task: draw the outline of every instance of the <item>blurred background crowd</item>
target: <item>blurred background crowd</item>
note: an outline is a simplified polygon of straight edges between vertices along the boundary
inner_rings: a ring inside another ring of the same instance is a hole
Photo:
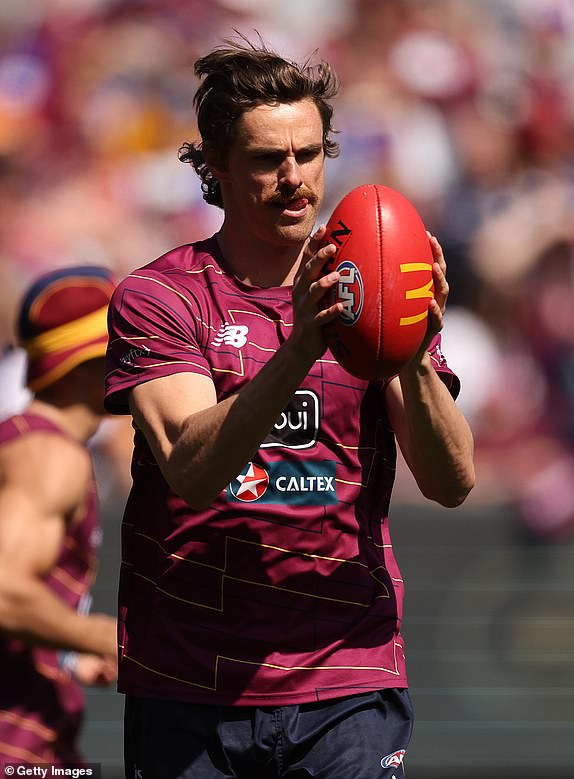
[[[401,191],[416,205],[428,228],[440,238],[448,260],[451,291],[443,339],[445,354],[464,382],[460,403],[472,424],[477,442],[478,483],[470,507],[512,506],[512,520],[528,542],[559,545],[574,535],[574,0],[121,0],[2,0],[0,14],[0,343],[7,351],[13,344],[14,313],[21,292],[40,272],[64,265],[97,263],[111,267],[120,278],[174,246],[211,234],[220,227],[221,211],[204,203],[194,170],[178,161],[177,149],[197,136],[192,107],[194,89],[193,60],[236,30],[252,38],[255,32],[291,60],[326,59],[334,66],[342,83],[334,114],[343,154],[328,164],[324,220],[344,193],[363,183],[385,184]],[[106,426],[99,442],[99,468],[104,495],[120,500],[127,490],[130,435],[118,420]],[[20,355],[9,350],[2,363],[3,404],[13,403],[17,387]],[[408,478],[399,477],[396,502],[407,504],[417,499]]]
[[[574,324],[572,251],[574,239],[574,3],[570,0],[295,0],[31,0],[5,0],[0,7],[0,300],[0,344],[12,344],[14,312],[21,290],[42,270],[62,265],[93,262],[109,266],[121,277],[170,248],[216,231],[222,213],[204,203],[195,173],[176,159],[180,144],[197,136],[191,103],[196,84],[192,68],[195,58],[235,30],[254,36],[254,29],[283,54],[297,60],[321,57],[333,63],[343,84],[335,109],[343,155],[327,165],[326,217],[348,189],[363,183],[385,183],[408,196],[445,247],[452,290],[444,339],[446,354],[465,382],[461,402],[476,431],[481,476],[474,500],[513,499],[528,530],[545,537],[574,530]]]

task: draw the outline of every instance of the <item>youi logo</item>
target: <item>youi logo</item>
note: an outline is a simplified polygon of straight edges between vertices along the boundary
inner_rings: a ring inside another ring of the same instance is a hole
[[[292,449],[305,449],[314,446],[317,440],[319,429],[320,412],[318,395],[311,390],[302,389],[296,391],[289,404],[282,413],[269,434],[260,447],[264,448],[281,447]]]
[[[338,265],[336,269],[341,276],[334,290],[336,299],[332,302],[339,302],[343,304],[343,311],[339,316],[339,320],[343,325],[350,326],[354,324],[358,320],[362,310],[364,297],[364,290],[363,281],[359,270],[355,263],[350,260],[344,260]]]

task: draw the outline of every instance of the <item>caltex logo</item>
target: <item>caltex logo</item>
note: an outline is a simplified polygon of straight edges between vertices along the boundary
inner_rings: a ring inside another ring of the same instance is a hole
[[[230,486],[231,491],[235,498],[241,501],[248,502],[256,501],[263,496],[267,489],[269,484],[269,476],[265,469],[253,463],[249,463],[244,470]]]
[[[277,460],[265,462],[264,466],[250,462],[239,475],[228,485],[226,500],[232,502],[258,502],[262,504],[271,504],[289,506],[318,506],[333,505],[337,503],[336,462],[327,460],[296,462]]]
[[[363,304],[364,295],[364,291],[362,278],[358,268],[351,260],[345,260],[340,263],[336,269],[340,273],[340,278],[338,283],[334,289],[335,294],[333,302],[338,302],[342,303],[344,308],[338,319],[344,325],[350,326],[354,324],[360,316]]]

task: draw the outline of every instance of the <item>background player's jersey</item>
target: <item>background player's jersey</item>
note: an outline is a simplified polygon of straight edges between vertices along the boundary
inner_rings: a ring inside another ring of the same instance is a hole
[[[0,762],[14,762],[67,764],[82,762],[74,744],[82,721],[84,702],[82,689],[72,676],[63,659],[62,653],[52,649],[31,646],[24,641],[0,634]],[[95,574],[97,549],[100,542],[100,530],[98,516],[98,503],[95,480],[92,475],[83,512],[66,529],[56,564],[44,580],[48,587],[72,609],[81,610],[87,599]],[[20,437],[41,432],[70,438],[67,434],[52,422],[43,417],[30,414],[19,414],[0,422],[0,448]]]
[[[395,442],[385,412],[381,385],[353,378],[339,366],[328,351],[314,365],[254,457],[206,510],[192,510],[168,487],[141,432],[136,430],[132,472],[134,481],[123,522],[123,556],[120,585],[120,690],[130,694],[218,704],[276,705],[314,701],[375,689],[407,686],[401,624],[403,583],[392,551],[387,516],[395,468]],[[227,271],[214,238],[179,248],[130,275],[118,286],[111,305],[106,404],[113,413],[128,413],[126,391],[140,383],[184,371],[210,376],[220,401],[252,379],[289,336],[293,323],[290,287],[260,289],[245,285]],[[433,359],[453,387],[458,383],[445,365],[437,338]]]

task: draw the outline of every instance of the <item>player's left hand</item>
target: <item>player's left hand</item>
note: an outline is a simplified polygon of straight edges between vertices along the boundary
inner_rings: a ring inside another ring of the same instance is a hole
[[[429,302],[428,317],[428,326],[423,345],[425,350],[438,332],[443,328],[443,318],[449,293],[449,286],[446,276],[447,267],[442,248],[436,236],[427,231],[433,255],[433,268],[434,298]]]
[[[428,348],[436,335],[442,330],[444,313],[449,292],[449,286],[446,276],[447,267],[442,248],[437,238],[427,231],[428,236],[433,255],[433,273],[434,297],[429,301],[428,312],[428,324],[425,336],[417,352],[404,368],[408,370],[416,369],[419,364],[428,359]]]

